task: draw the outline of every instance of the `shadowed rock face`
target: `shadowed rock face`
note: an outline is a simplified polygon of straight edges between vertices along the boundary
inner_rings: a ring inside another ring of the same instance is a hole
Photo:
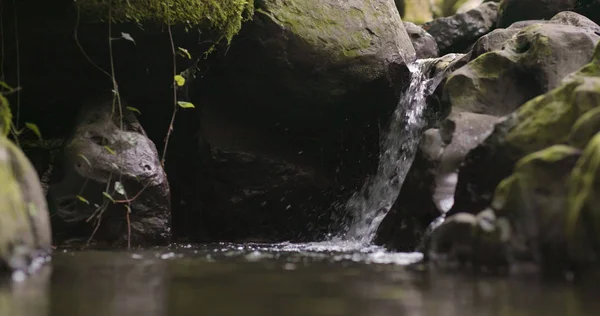
[[[169,188],[166,176],[160,163],[155,145],[147,137],[132,111],[122,105],[122,117],[117,103],[113,108],[112,97],[96,100],[82,108],[74,132],[65,145],[62,163],[58,166],[59,172],[54,175],[49,194],[57,205],[55,224],[61,240],[73,238],[89,238],[99,221],[98,231],[94,236],[96,240],[121,244],[127,241],[128,233],[126,200],[131,200],[129,217],[131,232],[131,240],[133,244],[159,243],[168,241],[170,234],[169,220],[170,214]]]
[[[423,28],[434,37],[442,54],[457,52],[464,52],[480,37],[491,31],[495,25],[498,12],[498,3],[486,3],[476,8],[466,12],[447,17],[441,18],[435,20],[424,24]]]
[[[40,182],[34,168],[19,148],[2,135],[0,135],[0,199],[1,203],[0,210],[0,275],[7,270],[22,270],[26,271],[32,260],[39,256],[50,252],[51,240],[51,232],[47,206]]]

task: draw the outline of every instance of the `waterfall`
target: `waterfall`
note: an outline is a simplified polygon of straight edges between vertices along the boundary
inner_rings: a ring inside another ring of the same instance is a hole
[[[409,87],[402,95],[391,119],[389,129],[382,142],[379,163],[377,173],[365,182],[361,190],[357,192],[347,201],[345,206],[352,218],[343,235],[335,238],[339,240],[351,241],[366,245],[372,241],[379,225],[392,206],[399,193],[405,178],[413,162],[421,136],[427,124],[427,119],[425,115],[427,96],[431,95],[444,77],[448,68],[463,56],[458,54],[452,54],[439,58],[418,60],[407,65],[411,75]],[[440,66],[440,62],[450,62],[444,67]],[[429,77],[433,71],[433,77]],[[442,71],[437,71],[442,67]]]

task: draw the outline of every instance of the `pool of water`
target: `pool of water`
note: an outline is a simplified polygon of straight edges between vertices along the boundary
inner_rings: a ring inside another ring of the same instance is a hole
[[[246,245],[224,244],[200,245],[181,245],[165,248],[125,251],[77,251],[59,250],[54,253],[51,263],[29,278],[20,282],[0,282],[0,315],[20,316],[131,315],[218,315],[253,316],[296,315],[300,316],[327,315],[369,316],[374,315],[481,315],[600,315],[600,302],[597,289],[560,282],[552,283],[541,281],[534,277],[478,277],[468,273],[414,272],[407,269],[405,265],[421,258],[419,253],[408,254],[388,253],[377,247],[362,248],[351,244],[329,244],[317,243],[300,245],[286,244],[268,245],[252,244]]]

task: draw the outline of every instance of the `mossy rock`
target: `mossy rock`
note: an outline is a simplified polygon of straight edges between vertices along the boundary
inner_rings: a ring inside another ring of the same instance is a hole
[[[26,270],[32,259],[50,252],[51,239],[49,217],[45,198],[37,174],[29,161],[21,151],[21,150],[5,137],[0,135],[0,206],[0,255],[0,270],[4,268],[10,270]]]
[[[191,26],[200,26],[212,29],[229,41],[241,28],[242,22],[253,15],[254,0],[142,0],[80,0],[75,3],[87,17],[93,20],[106,20],[110,18],[115,22],[155,23],[162,25],[170,25],[181,24]],[[109,6],[111,9],[109,15]]]
[[[455,107],[479,113],[506,115],[511,113],[525,102],[537,96],[558,87],[564,77],[585,65],[592,59],[594,48],[600,39],[594,28],[576,26],[558,16],[552,23],[537,23],[525,27],[515,34],[513,29],[488,44],[497,49],[483,54],[452,74],[445,86],[446,99]],[[578,16],[582,22],[592,22],[571,12],[571,15]],[[500,41],[505,38],[504,35],[511,36],[500,45]]]
[[[600,46],[595,52],[593,61],[574,73],[565,78],[562,85],[546,94],[533,99],[523,105],[515,112],[496,125],[492,134],[480,145],[468,154],[464,164],[460,167],[454,208],[449,212],[476,212],[490,203],[493,192],[499,182],[510,174],[515,163],[520,159],[527,155],[556,144],[564,144],[573,139],[571,132],[576,123],[582,116],[600,105],[600,73],[598,65],[600,61]],[[486,178],[480,175],[486,173]]]
[[[575,147],[582,149],[586,146],[591,139],[600,131],[600,107],[597,107],[592,110],[588,112],[583,115],[577,120],[573,126],[568,138],[568,143]]]
[[[554,269],[558,266],[566,267],[568,259],[566,243],[567,243],[566,225],[567,221],[567,186],[565,181],[580,155],[580,151],[576,148],[563,145],[555,145],[526,156],[517,163],[513,174],[501,182],[498,186],[491,206],[499,218],[507,218],[512,226],[511,233],[510,246],[512,254],[516,259],[536,261],[546,268]]]
[[[600,251],[600,147],[600,133],[597,133],[589,142],[577,164],[573,170],[568,180],[569,191],[568,192],[568,201],[569,221],[567,227],[570,238],[569,249],[572,254],[578,254],[582,246],[575,237],[582,235],[577,230],[583,225],[587,231],[586,237],[591,238],[590,242],[594,245],[596,251]],[[598,256],[594,259],[598,260]]]

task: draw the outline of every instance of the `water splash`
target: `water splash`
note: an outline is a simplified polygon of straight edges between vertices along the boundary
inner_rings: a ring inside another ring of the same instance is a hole
[[[425,113],[427,103],[426,98],[433,93],[444,77],[448,68],[463,56],[458,54],[450,54],[440,58],[430,59],[421,59],[407,65],[411,75],[410,83],[408,88],[401,97],[391,120],[389,130],[382,143],[377,174],[365,183],[360,191],[355,193],[346,203],[346,208],[352,218],[344,234],[333,239],[339,241],[351,241],[367,246],[372,240],[380,223],[392,206],[399,193],[405,178],[414,159],[421,136],[427,124]]]

